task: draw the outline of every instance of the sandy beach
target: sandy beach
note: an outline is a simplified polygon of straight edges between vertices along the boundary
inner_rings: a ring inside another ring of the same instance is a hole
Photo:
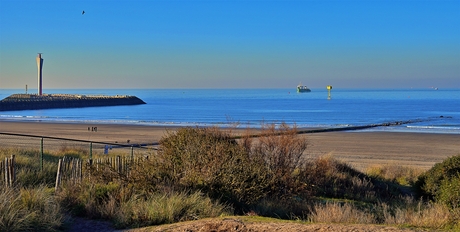
[[[315,157],[325,155],[329,155],[346,162],[364,172],[368,166],[383,164],[395,164],[428,169],[437,163],[448,157],[460,154],[460,134],[401,133],[397,132],[355,132],[328,132],[299,135],[308,137],[309,146],[305,153],[308,157]],[[178,128],[170,126],[152,126],[116,124],[89,124],[67,123],[23,122],[0,121],[0,132],[73,139],[110,143],[152,143],[157,142],[164,136]],[[0,145],[2,139],[7,136],[0,135]],[[232,133],[240,133],[233,129]]]

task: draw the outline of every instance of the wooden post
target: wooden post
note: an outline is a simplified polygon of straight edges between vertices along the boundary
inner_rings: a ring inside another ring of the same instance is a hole
[[[122,172],[122,161],[121,156],[117,156],[117,164],[118,162],[117,167],[117,171],[120,175]]]
[[[57,172],[56,181],[55,188],[55,192],[57,192],[60,185],[61,177],[61,171],[62,159],[59,159]]]
[[[6,156],[5,161],[5,186],[8,187],[9,187],[9,160]]]
[[[15,181],[15,155],[11,155],[11,158],[6,157],[5,160],[5,186],[7,187],[11,187],[14,185]]]
[[[45,139],[41,138],[40,153],[40,170],[43,171],[43,166],[44,152],[43,150],[44,140]]]
[[[81,159],[79,159],[79,168],[78,166],[79,174],[79,183],[81,183],[83,178],[82,171],[83,164],[83,160]]]
[[[135,149],[133,148],[135,147],[131,146],[131,163],[133,160],[134,154],[133,150]]]
[[[89,157],[90,155],[89,160],[91,166],[92,164],[92,142],[90,142],[90,146]]]
[[[15,155],[11,155],[10,168],[10,187],[12,187],[15,181]]]

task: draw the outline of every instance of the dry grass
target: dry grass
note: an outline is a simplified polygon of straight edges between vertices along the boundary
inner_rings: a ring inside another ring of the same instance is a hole
[[[425,228],[438,229],[445,228],[449,225],[454,225],[455,220],[457,220],[452,212],[444,205],[436,203],[425,202],[421,201],[415,201],[411,198],[406,198],[406,202],[404,205],[397,207],[389,207],[384,204],[380,205],[381,209],[384,214],[384,223],[391,225],[404,225],[408,226]]]
[[[406,166],[398,165],[400,164],[391,163],[390,164],[386,164],[372,165],[367,169],[366,173],[370,176],[384,180],[389,181],[405,186],[409,186],[414,184],[417,180],[418,176],[420,176],[424,171],[423,169]]]
[[[39,186],[32,189],[30,188],[2,188],[0,192],[0,231],[57,231],[63,225],[64,219],[59,206],[52,194],[45,186]]]
[[[353,204],[347,203],[327,202],[329,203],[323,204],[318,203],[314,205],[309,216],[310,222],[317,223],[341,223],[364,224],[375,224],[376,222],[375,216],[372,213],[357,209]]]
[[[168,194],[160,193],[154,194],[144,199],[140,198],[135,198],[131,199],[127,202],[122,203],[114,216],[116,226],[122,228],[128,226],[141,227],[141,226],[165,224],[183,221],[194,220],[231,214],[232,210],[224,205],[217,203],[199,192],[191,193],[181,192],[183,193],[172,193]]]
[[[232,211],[231,207],[220,203],[210,198],[199,192],[155,192],[147,194],[141,194],[126,187],[122,187],[113,183],[105,185],[89,183],[85,183],[80,187],[70,186],[61,190],[58,194],[58,198],[61,203],[74,214],[96,219],[104,219],[112,221],[117,228],[130,228],[171,223],[230,214]]]

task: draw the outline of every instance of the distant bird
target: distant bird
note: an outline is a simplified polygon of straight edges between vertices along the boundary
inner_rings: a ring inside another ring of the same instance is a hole
[[[84,9],[82,12],[82,15],[86,14],[85,13]]]

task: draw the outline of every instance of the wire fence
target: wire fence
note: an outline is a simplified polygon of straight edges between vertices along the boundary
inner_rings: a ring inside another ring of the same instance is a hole
[[[21,159],[21,156],[27,156],[28,159],[33,159],[36,164],[37,171],[43,170],[43,164],[45,159],[47,163],[56,163],[58,166],[59,160],[67,156],[77,156],[81,159],[90,164],[94,162],[98,162],[102,159],[113,157],[120,157],[132,160],[142,158],[149,157],[152,153],[156,151],[158,144],[127,144],[110,143],[73,139],[52,137],[20,134],[6,133],[0,133],[0,182],[12,182],[10,172],[11,174],[11,156],[15,156],[16,160]]]
[[[104,154],[108,154],[112,151],[116,151],[120,153],[140,152],[151,149],[155,150],[158,143],[143,144],[115,143],[102,142],[94,141],[63,138],[31,135],[8,133],[4,133],[0,132],[0,148],[12,148],[33,149],[37,149],[41,151],[64,151],[72,149],[82,151],[87,150],[89,154],[93,153]]]

